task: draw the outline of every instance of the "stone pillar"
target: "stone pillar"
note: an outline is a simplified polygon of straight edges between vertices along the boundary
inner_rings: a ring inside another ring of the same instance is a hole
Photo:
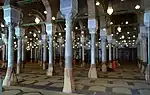
[[[116,47],[116,60],[117,66],[120,66],[120,63],[118,61],[118,44]]]
[[[37,48],[35,46],[35,53],[34,51],[35,57],[35,62],[37,62]]]
[[[146,26],[145,31],[148,31],[146,32],[148,35],[148,62],[147,67],[145,73],[145,78],[147,82],[150,82],[150,12],[145,12],[144,15],[144,25]]]
[[[109,48],[109,68],[112,68],[112,37],[113,36],[109,35],[107,37]]]
[[[42,35],[43,45],[43,70],[47,69],[46,68],[46,63],[47,53],[46,44],[47,46],[46,39],[46,34],[44,34]]]
[[[142,57],[141,55],[142,64],[141,73],[144,73],[147,65],[147,34],[146,27],[144,26],[140,26],[141,42],[140,40],[141,44],[141,53]]]
[[[49,41],[49,62],[47,74],[48,76],[52,76],[53,74],[53,40],[52,42],[53,38],[52,31],[53,33],[52,28],[52,24],[46,24],[46,31],[48,35]]]
[[[6,86],[11,86],[9,85],[13,82],[15,82],[13,72],[14,56],[14,38],[13,38],[14,36],[15,28],[19,22],[20,20],[20,11],[16,9],[12,6],[9,5],[7,6],[4,5],[4,19],[7,26],[8,24],[8,33],[9,31],[8,35],[9,33],[8,38],[8,65],[6,75],[3,81],[3,84],[1,85]],[[14,15],[11,14],[16,14]]]
[[[20,74],[20,70],[21,66],[20,68],[21,64],[21,60],[22,54],[21,53],[22,49],[21,45],[22,45],[21,41],[22,43],[21,39],[22,38],[18,36],[17,38],[18,40],[18,47],[17,51],[18,49],[17,54],[17,72],[15,73]]]
[[[21,65],[22,55],[22,38],[24,35],[25,31],[22,29],[20,28],[22,27],[17,26],[15,29],[15,33],[17,37],[18,41],[18,47],[17,51],[18,49],[17,54],[17,72],[15,73],[20,74]]]
[[[84,59],[85,61],[84,52],[84,42],[85,40],[84,33],[81,34],[81,38],[82,50],[82,62],[81,67],[84,67],[85,65]]]
[[[8,60],[7,62],[8,58],[8,41],[7,36],[7,32],[6,30],[6,34],[3,34],[2,32],[2,39],[5,44],[3,47],[3,61],[2,68],[7,68],[7,64]]]
[[[75,90],[73,78],[72,71],[72,38],[71,33],[72,29],[71,31],[72,24],[72,20],[71,17],[66,17],[66,36],[65,51],[65,63],[64,78],[64,83],[63,92],[69,92],[69,93]]]
[[[30,55],[30,59],[32,63],[33,57],[33,47],[32,49],[33,46],[31,44]]]
[[[42,66],[42,41],[40,40],[38,41],[39,47],[39,62],[37,62],[41,65],[39,66]]]
[[[62,45],[64,41],[62,37],[61,36],[58,40],[60,48],[59,46],[60,51],[59,49],[60,53],[60,59],[59,64],[61,68],[63,64],[62,59]]]
[[[116,59],[116,50],[115,52],[116,49],[114,44],[113,46],[113,61],[117,60]]]
[[[140,44],[141,38],[141,34],[139,32],[138,37],[136,42],[137,46],[137,50],[138,60],[138,66],[140,70],[141,68],[141,61],[140,58],[141,60],[140,56],[141,58],[140,52],[141,54],[141,50],[140,47],[141,49]]]
[[[26,38],[23,38],[22,41],[22,70],[24,68],[25,62],[25,40],[24,39]]]
[[[107,72],[106,59],[106,31],[102,29],[101,28],[100,35],[101,39],[102,51],[102,72]]]
[[[5,57],[6,51],[6,47],[7,46],[3,45],[2,50],[2,64],[1,68],[5,68]]]
[[[97,70],[96,70],[96,64],[95,64],[95,33],[96,33],[96,28],[95,29],[91,29],[89,28],[90,34],[91,34],[91,65],[88,73],[88,76],[89,78],[97,78]],[[95,20],[95,23],[96,23],[96,20]],[[88,25],[88,26],[90,26]],[[89,24],[89,23],[88,24]],[[95,27],[96,27],[96,26]]]
[[[75,91],[74,80],[73,81],[72,66],[72,18],[77,14],[78,10],[78,1],[76,0],[60,0],[60,9],[61,13],[65,16],[66,22],[65,21],[66,27],[66,36],[65,51],[65,62],[64,77],[64,81],[63,92],[67,93],[71,93]]]

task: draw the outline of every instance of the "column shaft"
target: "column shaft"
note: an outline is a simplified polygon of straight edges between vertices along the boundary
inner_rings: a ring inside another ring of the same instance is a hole
[[[9,28],[9,32],[8,43],[8,68],[13,67],[14,59],[14,43],[13,45],[14,41],[14,38],[13,40],[14,34],[14,30],[13,26],[10,25],[8,28]]]
[[[116,51],[115,50],[115,46],[113,46],[113,60],[116,60],[116,54],[115,56]]]
[[[84,63],[85,58],[84,57],[84,42],[82,45],[82,60]]]
[[[92,34],[91,35],[91,64],[95,64],[95,33],[94,33]]]
[[[43,50],[43,62],[46,62],[47,53],[46,46],[46,38],[43,42],[43,47],[44,45]]]
[[[26,61],[25,60],[25,43],[23,38],[22,40],[22,62]]]
[[[109,61],[112,61],[112,52],[111,47],[111,43],[109,43]]]
[[[22,53],[21,55],[22,50],[21,43],[22,42],[20,37],[19,39],[18,37],[18,46],[17,59],[17,64],[19,65],[21,63],[21,59]]]
[[[65,68],[72,68],[72,42],[71,31],[72,27],[71,29],[72,25],[72,20],[70,19],[66,19],[66,37],[65,50]]]
[[[105,63],[106,61],[106,42],[104,41],[101,42],[102,46],[102,63]]]
[[[52,39],[52,35],[49,35],[49,64],[52,64],[53,58],[53,45],[52,42],[53,44]]]

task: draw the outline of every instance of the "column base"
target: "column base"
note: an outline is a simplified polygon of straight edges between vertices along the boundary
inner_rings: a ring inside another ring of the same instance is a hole
[[[81,67],[85,67],[85,62],[82,62]]]
[[[25,67],[25,61],[22,61],[22,63],[21,68],[24,69]]]
[[[20,74],[20,65],[22,64],[18,63],[17,66],[17,70],[16,74]]]
[[[43,62],[43,70],[46,70],[46,62]]]
[[[148,82],[150,82],[150,64],[147,64],[147,67],[145,73],[145,80]]]
[[[62,69],[63,65],[62,67],[63,64],[62,60],[61,62],[60,60],[59,64]]]
[[[39,61],[39,65],[42,66],[42,61]]]
[[[16,75],[15,75],[12,67],[8,68],[7,69],[7,70],[5,78],[4,78],[2,86],[6,86],[7,87],[11,85],[15,85],[17,82],[17,80]]]
[[[91,78],[97,78],[97,74],[96,65],[95,64],[91,64],[88,74],[88,77]]]
[[[112,68],[112,61],[109,61],[109,66],[107,67]]]
[[[147,64],[148,63],[142,63],[141,66],[142,64],[141,69],[141,73],[145,73],[146,68]]]
[[[107,67],[105,63],[102,63],[102,72],[107,72]]]
[[[54,65],[50,64],[49,65],[47,73],[47,76],[53,76],[53,66]]]
[[[72,73],[72,68],[65,68],[64,71],[64,81],[63,92],[68,93],[76,92],[75,91],[75,87],[73,78]]]

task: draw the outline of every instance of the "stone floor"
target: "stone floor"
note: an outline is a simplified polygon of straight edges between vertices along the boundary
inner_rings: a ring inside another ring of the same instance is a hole
[[[100,67],[97,67],[97,71],[99,78],[97,79],[91,79],[87,78],[88,72],[88,67],[82,68],[79,66],[74,66],[74,77],[76,89],[76,93],[74,94],[69,94],[72,95],[76,95],[80,94],[85,95],[150,95],[150,84],[145,82],[144,79],[144,77],[140,72],[136,65],[135,65],[127,63],[126,64],[122,64],[121,66],[117,68],[116,72],[113,72],[103,73],[100,71]],[[34,64],[30,63],[28,63],[25,68],[23,72],[19,75],[17,75],[19,82],[17,85],[7,88],[4,88],[3,95],[68,95],[64,93],[61,93],[63,85],[63,68],[58,67],[60,66],[55,66],[55,76],[51,77],[46,76],[46,71],[42,70],[42,68],[39,64],[35,63]]]

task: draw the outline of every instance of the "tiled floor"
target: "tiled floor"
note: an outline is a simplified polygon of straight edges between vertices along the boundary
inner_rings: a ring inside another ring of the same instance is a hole
[[[87,78],[88,72],[88,67],[84,68],[82,68],[79,66],[75,66],[74,69],[74,77],[76,89],[76,94],[93,95],[150,95],[150,84],[145,82],[144,80],[144,76],[141,74],[136,65],[132,65],[127,63],[129,65],[123,65],[119,67],[118,67],[116,72],[112,72],[104,73],[101,72],[99,67],[97,67],[97,71],[99,78],[97,79],[91,79]],[[23,73],[19,75],[18,76],[19,84],[15,86],[7,88],[5,88],[4,95],[51,95],[47,93],[55,93],[51,91],[61,92],[62,91],[63,83],[63,69],[58,66],[55,67],[55,76],[51,77],[46,76],[46,71],[43,71],[39,64],[33,63],[35,64],[31,64],[31,63],[27,65]],[[68,94],[61,93],[58,93],[54,94],[50,94],[53,95],[66,95]]]

